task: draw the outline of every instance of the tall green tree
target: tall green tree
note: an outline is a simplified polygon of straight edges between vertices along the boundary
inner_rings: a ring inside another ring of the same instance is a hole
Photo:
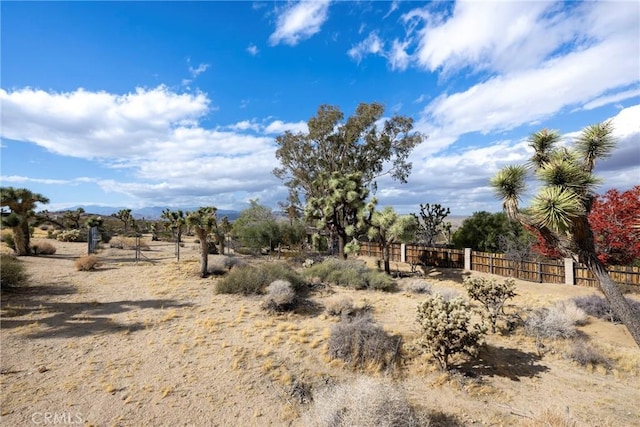
[[[17,255],[22,256],[31,254],[30,241],[30,220],[35,217],[35,210],[37,203],[49,204],[49,199],[42,195],[24,188],[0,187],[0,204],[3,208],[8,207],[10,211],[9,215],[2,218],[2,225],[11,228],[13,232],[13,237],[15,244],[15,251]]]
[[[187,213],[186,218],[187,224],[193,227],[197,236],[200,241],[201,261],[201,268],[200,273],[202,278],[206,277],[208,273],[208,256],[209,248],[208,244],[209,240],[209,236],[217,231],[217,208],[213,207],[201,207],[196,211]]]
[[[184,231],[186,224],[186,218],[184,212],[181,210],[177,210],[173,211],[167,208],[162,211],[161,218],[165,219],[168,223],[174,237],[178,243],[182,241],[182,235]]]
[[[337,106],[320,105],[316,116],[308,120],[308,132],[295,134],[288,131],[275,139],[278,146],[276,156],[282,166],[274,170],[274,175],[283,180],[289,191],[289,202],[295,206],[305,206],[306,219],[337,235],[339,243],[339,254],[344,257],[344,247],[348,238],[347,227],[356,227],[355,220],[363,215],[357,210],[366,208],[368,196],[377,189],[376,179],[384,175],[389,175],[395,180],[405,183],[413,165],[407,160],[413,148],[424,140],[423,136],[413,130],[413,119],[396,115],[383,121],[384,106],[378,103],[361,103],[356,109],[355,113],[346,120]]]
[[[583,129],[571,148],[556,148],[554,143],[540,143],[538,134],[532,135],[530,144],[535,152],[529,166],[541,184],[528,209],[520,209],[519,200],[525,189],[525,180],[528,169],[526,165],[512,165],[503,169],[491,179],[491,183],[502,200],[504,209],[510,217],[526,226],[532,227],[539,231],[546,241],[556,247],[563,256],[576,259],[587,266],[597,279],[604,294],[614,311],[622,320],[636,342],[640,347],[640,318],[634,312],[603,264],[598,258],[594,243],[594,237],[588,218],[595,196],[594,188],[600,181],[593,173],[596,160],[610,155],[615,146],[612,121],[589,126]]]
[[[516,238],[525,233],[524,228],[517,222],[510,220],[505,213],[491,213],[484,211],[474,212],[472,216],[465,219],[460,227],[453,234],[452,241],[456,248],[471,248],[476,251],[487,252],[502,252],[501,236],[512,236]]]
[[[418,228],[418,221],[414,215],[398,215],[392,207],[386,207],[380,211],[374,211],[370,220],[371,225],[368,234],[369,239],[373,241],[378,241],[382,246],[384,269],[388,275],[390,272],[390,247],[392,243],[401,242],[408,242],[414,239]]]
[[[281,243],[281,236],[279,227],[273,212],[269,207],[259,204],[259,200],[249,200],[250,206],[240,212],[238,217],[233,224],[233,234],[240,242],[242,246],[258,250],[259,248],[268,247],[271,251]]]

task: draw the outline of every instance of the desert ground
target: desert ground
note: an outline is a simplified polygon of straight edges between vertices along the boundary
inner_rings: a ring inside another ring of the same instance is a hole
[[[399,279],[399,291],[391,293],[323,286],[308,295],[317,308],[301,314],[270,314],[261,308],[261,296],[220,295],[215,293],[216,277],[198,278],[199,256],[197,245],[187,240],[177,263],[173,244],[149,241],[150,247],[136,263],[134,250],[107,248],[98,253],[102,265],[93,272],[76,271],[74,259],[87,253],[86,243],[51,242],[58,248],[55,255],[22,257],[30,277],[29,285],[17,291],[2,294],[1,331],[1,426],[55,425],[136,426],[303,426],[315,394],[333,385],[368,376],[387,379],[403,391],[411,403],[431,419],[431,425],[474,426],[549,425],[604,426],[634,426],[640,421],[640,351],[624,326],[593,318],[578,329],[589,342],[610,360],[610,366],[582,366],[566,357],[567,341],[546,342],[543,349],[521,332],[488,334],[478,359],[456,358],[452,374],[441,373],[431,356],[417,352],[412,344],[419,335],[415,309],[424,296],[406,288],[413,278]],[[326,341],[338,319],[323,311],[324,302],[338,295],[350,296],[357,306],[370,306],[373,319],[387,331],[403,336],[402,365],[393,372],[357,371],[327,356]],[[530,310],[574,297],[600,293],[594,288],[516,281],[518,295],[510,304]],[[476,273],[444,269],[427,271],[424,278],[434,290],[452,288],[463,294],[462,277]],[[246,262],[280,262],[274,259],[250,259]],[[550,422],[554,416],[563,419],[564,424]]]

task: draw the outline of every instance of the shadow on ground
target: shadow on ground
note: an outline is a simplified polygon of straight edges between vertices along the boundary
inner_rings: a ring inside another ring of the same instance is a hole
[[[498,376],[508,378],[514,381],[520,381],[521,378],[533,378],[549,370],[546,366],[539,364],[541,357],[535,353],[527,352],[512,348],[502,347],[488,345],[481,349],[478,356],[471,361],[458,365],[457,368],[466,375],[474,377],[491,377]]]
[[[179,303],[172,299],[157,299],[114,301],[101,303],[97,301],[67,302],[47,302],[42,299],[43,295],[49,296],[56,295],[69,295],[75,293],[75,287],[71,285],[63,285],[51,286],[42,285],[40,286],[31,286],[15,291],[10,294],[3,293],[1,314],[2,320],[0,327],[4,329],[12,329],[22,327],[28,328],[33,324],[34,332],[25,329],[25,336],[30,338],[77,337],[103,333],[113,333],[125,331],[133,332],[148,327],[145,323],[136,321],[123,323],[114,320],[111,316],[131,311],[148,309],[161,310],[188,307],[193,304]]]

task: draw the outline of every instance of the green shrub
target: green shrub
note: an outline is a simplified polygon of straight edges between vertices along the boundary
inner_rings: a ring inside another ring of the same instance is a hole
[[[46,241],[36,241],[31,244],[32,253],[35,255],[52,255],[56,253],[56,247],[52,244]]]
[[[461,298],[454,298],[448,301],[439,294],[433,294],[417,307],[417,321],[421,328],[421,335],[417,343],[427,349],[436,360],[442,370],[448,370],[449,356],[459,353],[474,355],[477,351],[480,339],[485,330],[481,325],[471,325],[471,311],[467,303]]]
[[[464,279],[463,284],[470,298],[480,303],[484,307],[483,316],[489,323],[491,327],[492,333],[496,333],[496,325],[498,318],[505,315],[504,308],[506,301],[516,296],[515,289],[515,281],[512,279],[506,279],[503,283],[499,283],[494,279],[488,279],[477,277],[468,277]]]
[[[289,282],[293,290],[297,293],[303,290],[306,284],[303,278],[296,272],[283,264],[277,263],[267,263],[256,266],[240,266],[231,270],[227,276],[216,283],[216,293],[235,294],[263,294],[268,285],[277,280],[284,280]]]
[[[369,316],[359,316],[352,319],[344,318],[332,328],[328,341],[328,355],[333,359],[341,359],[356,368],[365,368],[377,370],[393,367],[398,361],[397,357],[401,341],[400,337],[393,336],[384,331],[381,327],[377,326]]]
[[[323,282],[356,289],[370,289],[388,291],[392,291],[396,289],[396,284],[394,280],[384,273],[367,268],[365,264],[359,261],[351,260],[340,260],[331,258],[319,263],[315,263],[304,270],[304,275],[309,278],[314,277],[318,277]]]
[[[15,257],[11,255],[2,253],[4,254],[0,254],[0,288],[4,290],[10,288],[18,287],[26,284],[28,277],[23,263]]]
[[[313,400],[313,404],[303,420],[304,425],[316,427],[347,427],[351,426],[368,427],[415,427],[428,425],[428,420],[423,420],[410,405],[405,396],[397,387],[387,381],[363,377],[351,383],[337,385],[321,391]]]
[[[2,230],[0,237],[1,241],[7,245],[8,247],[14,251],[16,250],[13,232],[9,230]]]
[[[80,230],[76,229],[73,229],[69,230],[63,230],[57,233],[56,238],[58,241],[67,242],[77,242],[82,240]]]

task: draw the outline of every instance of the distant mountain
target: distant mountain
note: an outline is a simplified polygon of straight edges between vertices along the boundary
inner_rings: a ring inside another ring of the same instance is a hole
[[[95,205],[81,205],[64,209],[67,210],[75,210],[82,207],[87,214],[91,214],[103,216],[109,216],[127,207],[115,207]],[[168,207],[165,206],[163,207],[148,207],[137,209],[132,209],[132,214],[134,218],[139,219],[144,218],[148,220],[156,220],[161,218],[162,211]],[[227,210],[221,209],[217,211],[218,219],[227,216],[230,221],[235,220],[239,215],[239,211],[233,210]],[[189,207],[187,208],[181,208],[184,212],[197,210],[199,207]],[[170,208],[175,210],[180,208]]]

